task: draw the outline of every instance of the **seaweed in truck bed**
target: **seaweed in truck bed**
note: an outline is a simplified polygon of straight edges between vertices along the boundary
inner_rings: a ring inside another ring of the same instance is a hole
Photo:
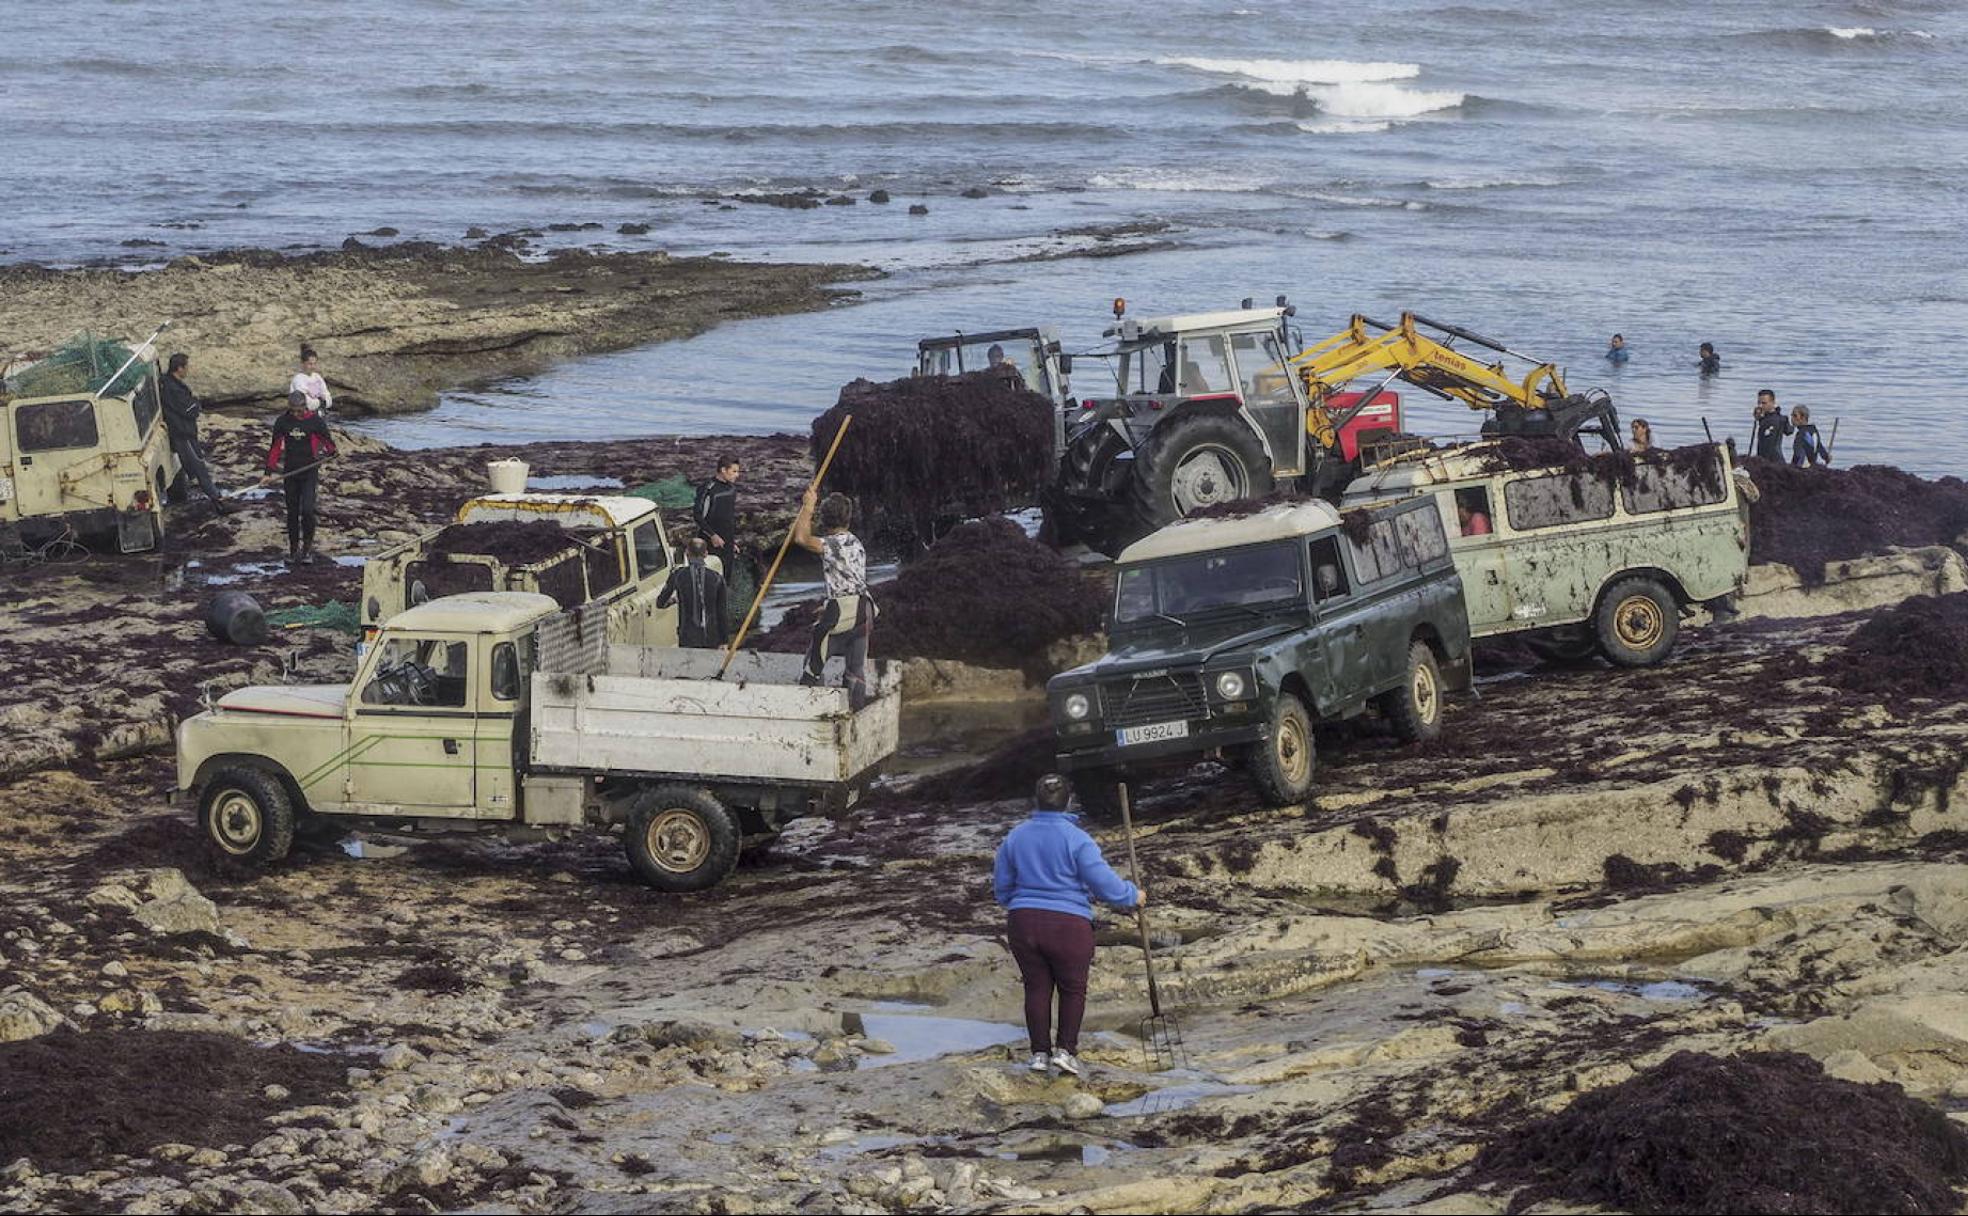
[[[855,418],[829,470],[826,489],[855,496],[866,519],[885,516],[908,525],[925,539],[938,516],[991,514],[1033,503],[1054,472],[1054,403],[1007,374],[986,370],[955,376],[917,376],[881,383],[860,379],[843,386],[837,404],[816,418],[812,428],[812,448],[816,462],[825,456],[846,414]]]

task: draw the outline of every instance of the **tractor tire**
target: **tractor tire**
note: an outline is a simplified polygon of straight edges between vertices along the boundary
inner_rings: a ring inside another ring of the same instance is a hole
[[[1271,467],[1256,436],[1237,417],[1191,410],[1166,421],[1154,432],[1138,454],[1129,498],[1135,523],[1145,534],[1205,507],[1271,494],[1274,484]]]
[[[1141,533],[1128,529],[1127,482],[1130,473],[1127,442],[1108,425],[1099,425],[1087,428],[1070,440],[1061,466],[1061,485],[1047,494],[1043,504],[1052,546],[1061,548],[1078,543],[1107,556],[1114,556]]]
[[[199,802],[199,823],[215,868],[226,874],[242,875],[259,873],[289,855],[296,830],[296,811],[281,779],[264,769],[241,765],[221,768],[204,785]]]
[[[1426,642],[1417,639],[1411,643],[1404,682],[1401,686],[1381,695],[1377,700],[1377,706],[1393,727],[1397,738],[1409,743],[1434,739],[1441,734],[1443,707],[1442,684],[1438,664],[1433,651]]]
[[[626,825],[625,846],[631,866],[645,884],[669,893],[688,893],[709,889],[731,873],[736,866],[742,844],[742,830],[735,816],[708,790],[682,785],[665,785],[646,790],[636,797]]]
[[[1311,720],[1304,704],[1294,694],[1281,692],[1273,705],[1266,737],[1245,748],[1246,767],[1254,784],[1271,806],[1302,805],[1311,795],[1314,783],[1315,751]]]
[[[1644,575],[1618,579],[1603,595],[1594,615],[1594,631],[1599,650],[1609,662],[1622,667],[1648,667],[1663,660],[1672,650],[1678,634],[1679,614],[1675,598],[1658,580]]]

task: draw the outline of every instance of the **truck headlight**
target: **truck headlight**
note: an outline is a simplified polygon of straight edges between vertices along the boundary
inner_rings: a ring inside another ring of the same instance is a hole
[[[1091,713],[1091,702],[1087,694],[1075,692],[1065,697],[1062,703],[1063,710],[1067,718],[1074,721],[1085,720]]]
[[[1243,673],[1235,671],[1225,671],[1217,677],[1215,687],[1219,696],[1226,700],[1236,700],[1243,697],[1247,689],[1247,683]]]

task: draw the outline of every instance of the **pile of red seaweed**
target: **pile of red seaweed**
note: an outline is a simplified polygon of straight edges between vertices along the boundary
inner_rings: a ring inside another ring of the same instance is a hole
[[[509,568],[529,565],[566,552],[575,544],[572,533],[552,522],[541,520],[501,520],[451,524],[439,532],[426,548],[426,557],[447,558],[456,555],[495,557]]]
[[[1811,1057],[1787,1052],[1752,1052],[1728,1058],[1683,1051],[1619,1084],[1587,1093],[1561,1112],[1520,1125],[1487,1146],[1474,1162],[1477,1184],[1527,1185],[1510,1200],[1512,1213],[1551,1199],[1634,1213],[1953,1213],[1962,1204],[1952,1185],[1968,1178],[1968,1131],[1891,1083],[1860,1084],[1829,1077]]]
[[[881,383],[858,379],[843,387],[837,403],[812,423],[812,449],[817,463],[831,445],[845,415],[855,418],[829,470],[827,488],[855,496],[865,517],[909,524],[917,536],[928,537],[938,517],[991,515],[1033,503],[1054,472],[1054,404],[1010,375],[987,369],[956,376],[917,376]]]
[[[1917,697],[1951,700],[1968,700],[1968,592],[1938,596],[1916,596],[1874,612],[1840,647],[1815,665],[1819,674],[1829,683],[1848,691],[1890,698]]]
[[[1033,669],[1053,643],[1100,629],[1107,596],[1082,570],[1001,517],[967,522],[952,530],[892,581],[871,589],[881,611],[870,642],[874,657],[954,659],[988,667]],[[760,650],[805,651],[819,604],[800,605],[755,643]]]
[[[1884,552],[1889,548],[1954,544],[1968,528],[1968,484],[1953,476],[1930,481],[1890,466],[1862,465],[1847,469],[1808,468],[1751,458],[1746,464],[1760,497],[1751,507],[1751,561],[1790,565],[1807,583],[1822,583],[1826,564]]]

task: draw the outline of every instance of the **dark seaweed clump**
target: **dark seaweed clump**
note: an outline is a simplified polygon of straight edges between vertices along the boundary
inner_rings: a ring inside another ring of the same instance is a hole
[[[1586,1093],[1560,1113],[1519,1125],[1485,1147],[1474,1165],[1476,1183],[1526,1186],[1510,1200],[1513,1213],[1550,1199],[1636,1213],[1952,1213],[1961,1206],[1952,1185],[1968,1178],[1968,1134],[1938,1109],[1913,1100],[1895,1083],[1859,1084],[1827,1076],[1815,1059],[1794,1052],[1753,1052],[1727,1058],[1683,1051],[1617,1085]]]
[[[1054,404],[1007,374],[986,370],[955,376],[918,376],[882,383],[859,379],[842,388],[837,404],[814,420],[811,446],[817,463],[826,454],[846,414],[854,419],[829,470],[827,488],[853,495],[866,515],[909,524],[918,537],[928,538],[938,517],[990,515],[1034,503],[1054,472]]]
[[[565,552],[574,546],[573,534],[553,522],[540,520],[457,523],[444,528],[426,547],[428,557],[449,557],[455,555],[487,556],[496,558],[509,567],[530,565]]]
[[[1855,630],[1845,644],[1817,665],[1826,682],[1849,691],[1887,697],[1911,696],[1951,700],[1968,699],[1968,592],[1937,596],[1916,596],[1879,610]]]
[[[1297,505],[1310,500],[1295,487],[1286,487],[1261,496],[1229,500],[1198,508],[1186,517],[1192,519],[1229,519],[1244,518],[1274,507]]]
[[[1884,552],[1890,548],[1953,544],[1968,528],[1968,483],[1951,476],[1930,481],[1890,466],[1863,465],[1844,470],[1794,467],[1780,462],[1752,459],[1745,462],[1760,497],[1751,506],[1751,561],[1790,565],[1808,583],[1821,583],[1827,563]]]
[[[210,1032],[130,1030],[84,1033],[61,1029],[42,1037],[0,1045],[0,1160],[30,1159],[44,1171],[75,1171],[100,1167],[113,1154],[142,1155],[156,1145],[173,1142],[213,1147],[231,1143],[252,1143],[269,1131],[264,1119],[282,1109],[321,1102],[346,1086],[346,1072],[358,1059],[335,1052],[304,1052],[291,1046],[257,1047],[231,1036]],[[273,1083],[289,1090],[287,1099],[267,1099],[263,1090]]]
[[[1023,733],[974,764],[928,776],[912,786],[908,794],[931,802],[966,803],[1030,796],[1040,777],[1055,770],[1058,747],[1054,729],[1048,724]]]
[[[1047,647],[1061,640],[1098,631],[1107,599],[1099,586],[1072,563],[1030,537],[1008,519],[995,518],[960,524],[895,579],[871,589],[880,610],[869,646],[875,657],[952,659],[992,667],[1043,671]],[[759,650],[805,651],[820,607],[806,603],[789,612],[782,622],[757,640]]]

